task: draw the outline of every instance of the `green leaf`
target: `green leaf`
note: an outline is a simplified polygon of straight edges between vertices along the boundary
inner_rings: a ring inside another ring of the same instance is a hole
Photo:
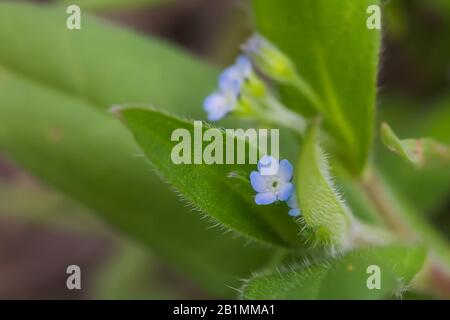
[[[164,42],[153,39],[144,38],[123,28],[100,22],[98,18],[92,18],[87,14],[83,15],[82,30],[67,30],[66,25],[67,13],[61,8],[40,6],[21,3],[0,2],[0,42],[2,46],[0,53],[0,65],[33,81],[39,82],[61,91],[88,101],[96,107],[106,110],[113,105],[132,102],[143,103],[151,103],[181,114],[201,118],[205,115],[201,107],[204,97],[211,92],[216,84],[217,71],[185,53],[181,50]]]
[[[234,291],[226,286],[235,286],[239,277],[247,276],[251,271],[257,269],[270,259],[270,251],[253,244],[248,244],[242,239],[235,239],[217,229],[211,229],[211,223],[200,220],[196,213],[189,212],[167,188],[154,176],[143,158],[138,156],[141,152],[127,131],[114,117],[99,111],[90,104],[80,99],[26,80],[0,69],[0,151],[50,184],[94,211],[117,230],[138,240],[149,250],[153,250],[170,263],[178,272],[190,277],[217,296],[233,296]]]
[[[312,265],[290,272],[285,272],[281,271],[278,273],[257,275],[247,281],[241,290],[241,299],[254,300],[272,299],[275,300],[292,300],[296,299],[301,300],[312,300],[317,298],[319,293],[320,285],[322,279],[326,273],[327,269],[325,265]]]
[[[249,280],[246,285],[242,288],[241,297],[245,299],[379,299],[390,298],[402,294],[413,277],[421,268],[425,260],[425,250],[420,247],[413,247],[394,246],[390,247],[379,247],[360,249],[350,252],[342,256],[330,259],[320,263],[312,264],[308,263],[290,270],[274,274],[258,275]],[[367,268],[371,266],[378,266],[380,273],[380,289],[369,289],[367,283],[371,284],[373,280],[369,278],[377,272]]]
[[[378,4],[378,0],[306,0],[300,1],[280,0],[276,1],[266,0],[253,0],[257,30],[272,41],[294,61],[300,74],[306,79],[324,101],[324,118],[331,134],[337,141],[337,150],[351,171],[360,174],[366,163],[372,141],[378,59],[378,54],[380,43],[380,32],[376,30],[369,30],[365,24],[369,16],[366,12],[369,5]],[[293,105],[307,104],[306,100],[290,96],[288,104]]]
[[[128,31],[94,20],[84,13],[81,31],[65,29],[67,15],[63,9],[26,4],[0,2],[0,64],[9,70],[0,70],[0,150],[34,174],[95,211],[120,230],[144,243],[147,248],[154,250],[184,274],[190,276],[211,292],[220,296],[231,296],[234,292],[225,285],[233,286],[237,279],[264,264],[270,255],[269,251],[254,244],[245,247],[246,241],[221,234],[219,230],[206,230],[211,224],[199,220],[197,215],[188,212],[151,172],[143,159],[134,156],[140,152],[133,140],[120,124],[102,113],[113,104],[134,101],[143,102],[152,101],[162,107],[193,116],[203,116],[201,101],[215,84],[217,72],[181,51],[159,41],[144,38]],[[65,143],[55,143],[62,137]]]
[[[408,139],[400,140],[387,123],[383,123],[381,127],[381,134],[382,140],[386,147],[403,158],[405,160],[409,162],[419,169],[431,163],[439,162],[444,165],[450,164],[450,146],[442,144],[430,138],[412,139]]]
[[[285,246],[295,246],[301,244],[297,226],[293,220],[287,215],[287,207],[282,205],[262,206],[255,205],[253,198],[254,193],[247,178],[252,170],[256,170],[256,164],[249,164],[249,152],[246,152],[246,164],[233,165],[186,164],[174,164],[171,159],[172,150],[177,143],[170,140],[175,129],[186,129],[190,137],[189,144],[193,144],[198,137],[202,139],[195,131],[193,121],[184,121],[155,110],[136,107],[126,107],[118,110],[120,117],[133,133],[137,141],[154,167],[158,170],[167,181],[200,211],[208,214],[227,228],[237,231],[242,234],[264,242]],[[225,150],[227,138],[224,130],[212,128],[220,136]],[[244,175],[244,179],[237,179],[229,176],[236,173]],[[203,149],[209,144],[202,141]],[[195,153],[193,145],[192,151],[191,155]],[[243,138],[236,138],[235,141]],[[199,155],[203,155],[202,150]]]
[[[303,220],[306,226],[313,231],[317,241],[331,245],[335,245],[339,247],[345,245],[346,237],[350,232],[351,215],[343,200],[334,186],[332,181],[327,159],[323,150],[317,143],[318,124],[312,124],[306,134],[302,150],[298,159],[295,179],[297,188],[296,190],[302,214]]]
[[[440,165],[426,166],[419,170],[410,165],[405,165],[405,161],[400,157],[392,156],[389,150],[378,142],[376,152],[376,162],[400,194],[405,197],[405,201],[412,205],[421,215],[430,215],[439,213],[441,208],[445,207],[450,191],[450,170],[445,166]],[[450,120],[450,97],[443,97],[426,105],[422,102],[412,101],[404,98],[400,99],[384,98],[381,105],[381,114],[380,118],[385,120],[396,128],[396,133],[402,136],[417,136],[430,137],[450,146],[450,131],[448,127]],[[422,111],[426,109],[426,114]]]
[[[322,281],[319,295],[319,299],[375,299],[390,298],[394,296],[399,297],[407,288],[412,279],[421,269],[425,261],[426,255],[426,250],[422,247],[379,247],[356,250],[346,255],[332,264]],[[379,290],[375,289],[368,289],[367,282],[371,282],[368,278],[374,273],[373,269],[368,270],[369,266],[374,266],[379,267],[381,278],[381,286]]]

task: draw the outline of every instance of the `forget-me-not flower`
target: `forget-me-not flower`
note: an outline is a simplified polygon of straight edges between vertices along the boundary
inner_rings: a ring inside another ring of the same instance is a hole
[[[245,80],[251,75],[252,71],[251,61],[248,57],[244,55],[240,55],[236,60],[235,64],[225,69],[222,73],[219,78],[219,88],[224,92],[232,92],[236,95],[239,95],[242,86]]]
[[[204,109],[208,114],[208,120],[213,121],[217,121],[221,119],[234,109],[237,102],[237,97],[231,92],[216,92],[206,97],[204,101]]]
[[[250,175],[250,181],[253,188],[257,193],[255,197],[255,203],[259,205],[267,205],[273,203],[278,200],[285,201],[290,197],[293,191],[293,184],[290,182],[293,174],[293,168],[289,161],[285,159],[279,162],[278,166],[278,170],[275,174],[269,175],[262,175],[261,170],[264,165],[273,161],[279,161],[272,156],[264,156],[258,163],[258,171],[252,171]]]
[[[248,57],[241,55],[237,59],[234,65],[229,67],[223,71],[219,78],[219,90],[216,92],[208,96],[204,101],[204,109],[208,114],[208,119],[211,121],[217,121],[221,119],[236,108],[244,81],[251,75],[252,71],[251,63]]]

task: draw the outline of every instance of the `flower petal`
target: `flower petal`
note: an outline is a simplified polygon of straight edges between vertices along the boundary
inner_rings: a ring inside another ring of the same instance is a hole
[[[279,166],[278,174],[282,180],[283,181],[287,182],[291,180],[293,173],[293,167],[289,161],[285,159],[280,161]]]
[[[243,77],[238,67],[234,66],[230,66],[232,67],[229,67],[223,71],[219,78],[219,86],[222,91],[227,93],[229,92],[235,95],[238,95],[240,91],[243,80]]]
[[[285,183],[287,184],[282,185],[279,191],[278,192],[278,199],[282,201],[286,201],[292,194],[293,190],[293,184],[291,183]]]
[[[225,116],[229,110],[226,97],[222,94],[218,93],[213,93],[205,98],[204,103],[204,109],[208,114],[208,119],[211,121],[215,121],[219,120]]]
[[[268,191],[267,184],[266,180],[262,177],[260,173],[256,171],[252,171],[250,175],[250,178],[251,184],[253,188],[256,192],[263,192],[263,193]]]
[[[267,205],[272,203],[276,201],[277,197],[276,194],[275,194],[271,192],[263,192],[265,193],[260,193],[256,194],[255,199],[255,203],[259,205]]]
[[[291,195],[286,201],[286,202],[288,206],[289,207],[293,209],[296,208],[298,208],[298,204],[296,195],[295,188],[294,188]]]
[[[265,155],[259,160],[258,165],[258,169],[263,176],[276,175],[279,169],[279,164],[277,159],[271,156]]]
[[[252,66],[250,58],[248,56],[241,54],[236,60],[236,61],[235,65],[239,71],[243,79],[248,78],[252,71]]]
[[[300,210],[301,209],[295,208],[291,209],[290,209],[288,213],[289,216],[293,217],[297,217],[301,215]]]
[[[245,53],[250,54],[254,54],[258,53],[261,48],[265,43],[265,41],[263,37],[257,34],[255,34],[249,38],[246,43],[243,44],[242,49]]]

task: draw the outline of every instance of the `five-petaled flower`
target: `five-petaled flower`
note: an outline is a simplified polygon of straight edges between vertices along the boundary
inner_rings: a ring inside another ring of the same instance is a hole
[[[269,175],[262,175],[261,170],[264,164],[270,163],[278,160],[270,156],[264,156],[258,163],[258,171],[252,171],[250,175],[250,181],[253,188],[257,193],[255,197],[255,203],[259,205],[267,205],[273,203],[278,200],[285,201],[292,195],[293,189],[293,184],[290,182],[293,174],[293,168],[289,161],[285,159],[280,161],[278,166],[278,170],[275,174]]]

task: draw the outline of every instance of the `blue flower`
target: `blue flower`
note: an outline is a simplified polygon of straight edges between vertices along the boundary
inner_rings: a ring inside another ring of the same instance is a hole
[[[223,71],[219,77],[219,87],[222,92],[230,92],[234,94],[234,95],[238,95],[240,93],[241,87],[243,81],[239,69],[234,65],[227,68]]]
[[[253,71],[252,65],[251,61],[249,57],[243,54],[242,54],[238,56],[236,60],[235,65],[239,70],[241,74],[244,79],[248,78]]]
[[[268,205],[278,200],[285,201],[290,197],[293,191],[293,185],[290,181],[292,178],[293,168],[288,160],[283,160],[278,163],[278,160],[269,156],[264,156],[258,163],[258,171],[252,171],[250,175],[250,179],[252,187],[257,193],[255,197],[255,203],[259,205]],[[268,175],[264,175],[261,173],[262,169],[266,167],[268,163],[271,164],[277,164],[278,169],[275,173]]]
[[[240,94],[241,89],[242,85],[246,79],[250,76],[252,72],[252,68],[251,63],[249,58],[241,54],[236,60],[235,64],[225,69],[222,73],[219,78],[219,87],[222,92],[233,92],[236,96]]]
[[[290,209],[288,213],[288,215],[293,217],[297,217],[301,215],[300,209],[298,207],[298,203],[295,190],[294,189],[291,195],[286,202],[288,206]]]
[[[249,58],[241,54],[236,60],[235,64],[225,69],[219,77],[219,90],[216,92],[208,96],[204,101],[204,109],[208,114],[208,119],[211,121],[217,121],[221,119],[236,108],[243,83],[252,73],[252,66]]]
[[[208,119],[211,121],[217,121],[221,119],[234,109],[237,102],[237,97],[233,94],[220,92],[216,92],[206,97],[204,101],[204,109],[208,114]]]

